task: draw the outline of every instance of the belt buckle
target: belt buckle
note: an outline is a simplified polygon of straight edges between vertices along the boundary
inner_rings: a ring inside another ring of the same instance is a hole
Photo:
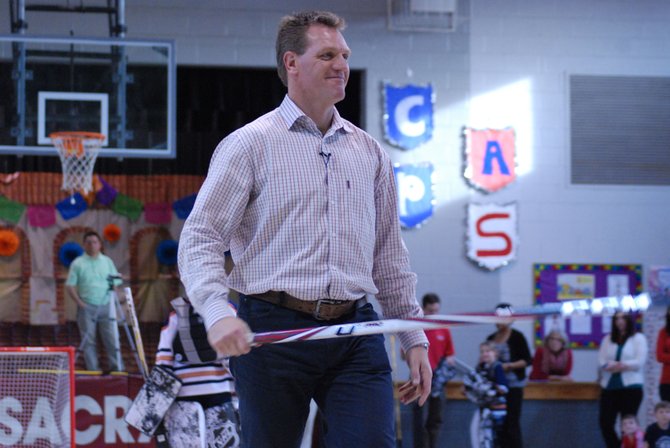
[[[312,314],[315,319],[318,320],[328,320],[320,315],[321,306],[322,304],[331,305],[335,305],[341,302],[335,300],[329,299],[319,299],[316,301],[316,305],[315,309]]]

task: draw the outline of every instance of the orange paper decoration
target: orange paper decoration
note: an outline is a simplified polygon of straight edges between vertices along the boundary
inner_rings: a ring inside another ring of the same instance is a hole
[[[14,231],[10,230],[0,230],[0,256],[4,256],[9,257],[15,254],[18,249],[20,244],[20,240],[18,236]]]
[[[120,239],[122,232],[118,225],[112,224],[108,224],[103,230],[103,235],[106,240],[113,243],[118,241]]]

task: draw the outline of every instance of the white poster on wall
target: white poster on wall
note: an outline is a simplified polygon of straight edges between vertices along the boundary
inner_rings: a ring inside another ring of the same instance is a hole
[[[54,325],[58,324],[58,317],[56,299],[56,293],[55,282],[51,278],[34,277],[30,277],[30,325]]]
[[[607,277],[607,282],[608,290],[607,295],[611,297],[620,297],[629,294],[629,279],[628,275],[622,275],[612,274]]]

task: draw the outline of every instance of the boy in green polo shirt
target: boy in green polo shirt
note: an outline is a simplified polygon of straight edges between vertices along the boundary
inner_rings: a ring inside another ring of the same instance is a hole
[[[101,337],[107,353],[109,366],[112,371],[124,371],[124,366],[121,357],[115,304],[110,302],[109,276],[119,276],[118,272],[112,260],[101,252],[102,244],[100,236],[95,231],[89,231],[84,234],[84,247],[85,253],[79,256],[71,263],[66,284],[66,288],[77,303],[77,321],[81,337],[85,342],[83,352],[87,370],[100,371],[98,359],[96,336],[99,327]],[[114,280],[115,287],[121,284],[120,280]]]

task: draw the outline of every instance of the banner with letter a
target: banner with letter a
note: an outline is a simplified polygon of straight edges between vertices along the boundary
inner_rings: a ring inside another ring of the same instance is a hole
[[[407,85],[403,87],[396,87],[384,82],[383,88],[384,98],[384,122],[385,138],[389,143],[402,149],[413,149],[430,140],[433,133],[433,107],[434,99],[433,90],[430,84],[426,86]]]
[[[464,132],[465,156],[465,165],[464,176],[472,186],[488,193],[496,192],[516,180],[515,162],[515,134],[512,128],[498,130],[490,129],[478,130],[465,127]]]
[[[467,256],[481,267],[493,270],[505,265],[515,258],[519,241],[517,229],[517,211],[516,202],[507,205],[489,204],[468,204]]]
[[[394,165],[394,172],[398,189],[398,200],[399,216],[401,225],[406,228],[412,228],[417,227],[433,215],[433,204],[434,200],[432,182],[433,165],[427,162],[418,164]]]

